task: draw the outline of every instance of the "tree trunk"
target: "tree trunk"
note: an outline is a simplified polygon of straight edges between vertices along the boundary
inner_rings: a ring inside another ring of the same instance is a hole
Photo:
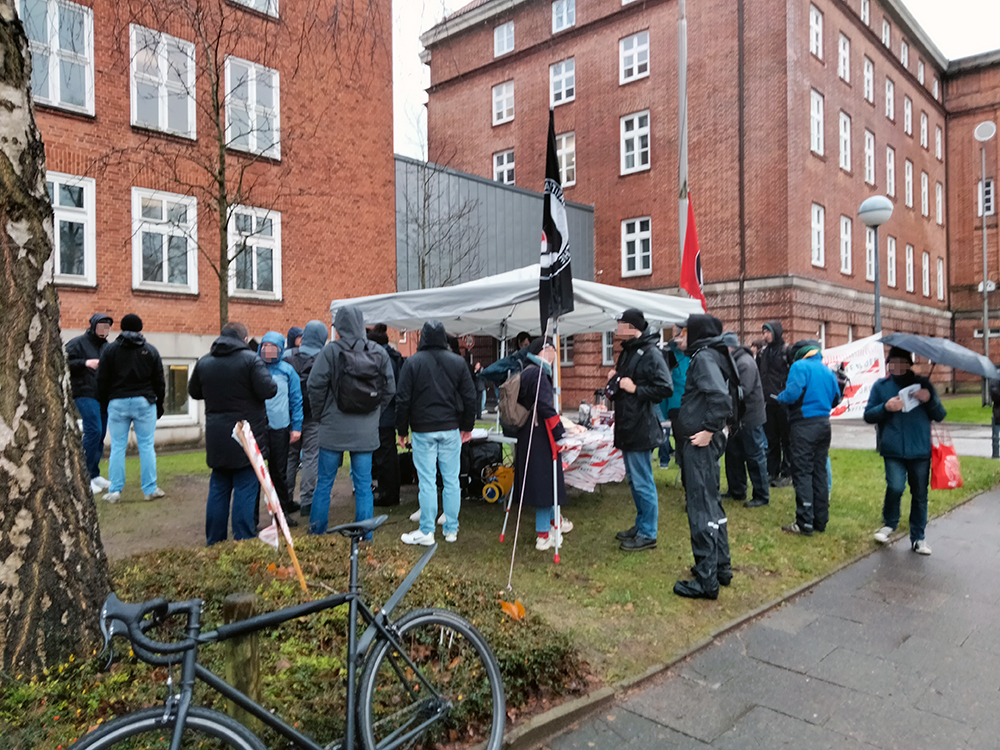
[[[0,0],[0,328],[4,333],[4,345],[0,347],[0,671],[33,674],[68,661],[71,655],[88,656],[100,641],[98,613],[108,590],[107,563],[100,536],[69,385],[59,325],[59,302],[53,282],[53,217],[45,183],[44,153],[29,94],[30,60],[26,38],[12,0]]]

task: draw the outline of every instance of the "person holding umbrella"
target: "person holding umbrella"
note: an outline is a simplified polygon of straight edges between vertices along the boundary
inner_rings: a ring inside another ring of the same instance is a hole
[[[877,426],[879,451],[884,460],[887,486],[883,507],[883,526],[874,535],[875,542],[885,544],[899,523],[902,494],[908,481],[911,493],[910,526],[911,549],[918,554],[931,555],[931,549],[924,540],[927,518],[928,492],[931,464],[931,446],[930,423],[944,420],[946,411],[929,379],[912,372],[913,357],[910,352],[895,346],[890,349],[887,359],[888,376],[874,383],[864,414],[865,421]]]

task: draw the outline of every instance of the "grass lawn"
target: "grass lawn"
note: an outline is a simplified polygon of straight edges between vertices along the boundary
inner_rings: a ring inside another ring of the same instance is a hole
[[[943,403],[947,411],[946,422],[955,423],[990,424],[992,416],[992,408],[982,406],[982,400],[980,395],[962,396],[944,399]]]

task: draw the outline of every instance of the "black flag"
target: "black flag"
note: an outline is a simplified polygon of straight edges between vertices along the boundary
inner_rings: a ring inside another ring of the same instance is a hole
[[[574,309],[570,246],[564,197],[560,181],[560,171],[557,153],[553,110],[550,110],[544,196],[540,263],[541,267],[539,293],[541,328],[544,335],[549,319],[554,319]]]

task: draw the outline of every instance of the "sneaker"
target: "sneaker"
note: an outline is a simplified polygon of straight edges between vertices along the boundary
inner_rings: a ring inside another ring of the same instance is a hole
[[[657,544],[657,540],[637,534],[631,538],[622,541],[619,548],[624,551],[639,551],[656,549]]]
[[[890,537],[894,530],[892,527],[884,526],[874,533],[874,540],[879,543],[884,544],[888,542]]]
[[[405,544],[409,545],[432,546],[435,542],[434,535],[433,533],[425,534],[418,529],[409,533],[405,533],[401,535],[401,541]]]
[[[912,543],[912,551],[920,555],[929,556],[932,554],[931,548],[928,546],[924,540],[919,540]]]
[[[550,531],[546,537],[536,537],[536,550],[543,551],[555,548],[558,541],[560,547],[563,547],[559,532]]]
[[[782,526],[781,528],[783,532],[805,536],[812,536],[814,531],[800,527],[797,523],[793,523],[786,526]]]
[[[420,508],[413,513],[409,517],[410,522],[419,523],[421,514]]]
[[[110,488],[110,481],[104,477],[98,476],[92,479],[92,484],[95,484],[103,490]]]
[[[165,493],[162,489],[158,488],[153,492],[144,496],[145,501],[151,501],[160,498],[165,497]]]
[[[95,497],[101,493],[104,488],[95,480],[97,479],[92,479],[90,483],[91,492]]]
[[[620,531],[616,533],[615,538],[619,541],[623,541],[634,538],[638,533],[637,526],[634,526],[629,529],[624,531]]]
[[[115,503],[119,500],[121,496],[121,492],[110,492],[105,495],[103,499],[110,503]]]
[[[440,526],[443,526],[445,522],[445,515],[443,512],[437,519],[436,523]]]
[[[560,533],[564,534],[568,533],[572,531],[574,527],[573,523],[566,518],[561,516],[560,530],[559,528]],[[554,528],[554,523],[552,525]]]
[[[455,543],[457,540],[457,533],[446,533],[444,536],[445,541],[449,543]]]

